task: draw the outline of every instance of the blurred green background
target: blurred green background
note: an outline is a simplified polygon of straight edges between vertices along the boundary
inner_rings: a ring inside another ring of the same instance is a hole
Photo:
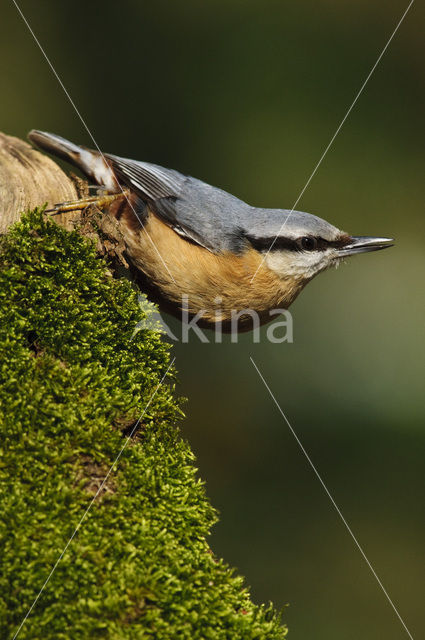
[[[245,575],[255,601],[271,600],[279,607],[289,603],[285,616],[292,640],[397,639],[408,637],[248,359],[252,355],[415,638],[424,622],[423,582],[425,524],[423,519],[424,421],[424,189],[423,174],[424,75],[423,4],[415,3],[297,207],[321,216],[353,234],[395,236],[397,247],[382,253],[361,256],[313,281],[293,306],[294,343],[273,345],[245,335],[238,344],[202,344],[196,340],[175,346],[181,393],[189,397],[184,432],[193,446],[212,501],[222,514],[211,540],[214,550]],[[221,187],[258,206],[291,208],[329,141],[405,9],[408,2],[232,0],[131,2],[24,1],[19,4],[102,150],[175,168]],[[49,130],[91,146],[91,141],[11,1],[2,0],[0,30],[1,130],[23,137],[32,127]]]

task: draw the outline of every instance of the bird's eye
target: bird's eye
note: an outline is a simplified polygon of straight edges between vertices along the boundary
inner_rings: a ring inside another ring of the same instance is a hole
[[[300,237],[299,244],[300,248],[306,251],[311,251],[316,249],[317,247],[317,241],[314,237],[306,236],[301,238]]]

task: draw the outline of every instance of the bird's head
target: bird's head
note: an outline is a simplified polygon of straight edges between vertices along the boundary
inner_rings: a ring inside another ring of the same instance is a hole
[[[280,210],[268,210],[270,213],[249,230],[248,237],[254,248],[263,253],[265,264],[281,278],[285,280],[295,280],[305,284],[320,272],[331,266],[337,266],[343,259],[356,254],[379,250],[392,246],[393,239],[380,237],[360,236],[352,236],[340,230],[326,221],[316,216],[304,212]]]

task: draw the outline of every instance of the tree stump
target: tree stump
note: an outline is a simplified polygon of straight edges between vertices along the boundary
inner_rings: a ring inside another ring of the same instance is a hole
[[[48,156],[43,154],[24,141],[0,132],[0,234],[4,234],[10,226],[19,220],[22,213],[47,204],[48,209],[58,203],[75,200],[87,194],[88,186],[86,181],[74,175],[69,176]],[[82,235],[90,237],[96,244],[98,253],[109,258],[111,266],[127,269],[129,265],[126,258],[126,244],[118,221],[105,210],[100,211],[95,207],[89,207],[94,216],[86,215],[87,211],[76,210],[63,213],[53,214],[55,222],[68,230],[77,229]],[[95,216],[96,224],[91,223]]]
[[[20,214],[24,211],[32,209],[45,203],[52,207],[55,203],[78,199],[78,193],[74,183],[53,160],[37,151],[27,143],[15,137],[6,135],[0,132],[0,233],[4,233],[12,224],[19,220]],[[74,212],[70,215],[59,214],[56,218],[57,223],[68,228],[72,228],[72,222],[78,217]]]

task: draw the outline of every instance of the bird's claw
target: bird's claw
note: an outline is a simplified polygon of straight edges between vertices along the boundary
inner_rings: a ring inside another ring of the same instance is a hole
[[[87,197],[72,201],[67,201],[60,203],[55,203],[52,208],[46,210],[47,213],[51,213],[52,215],[56,215],[60,213],[86,209],[89,206],[96,206],[101,209],[110,204],[119,198],[126,197],[128,192],[124,191],[122,192],[105,195],[99,195]]]

